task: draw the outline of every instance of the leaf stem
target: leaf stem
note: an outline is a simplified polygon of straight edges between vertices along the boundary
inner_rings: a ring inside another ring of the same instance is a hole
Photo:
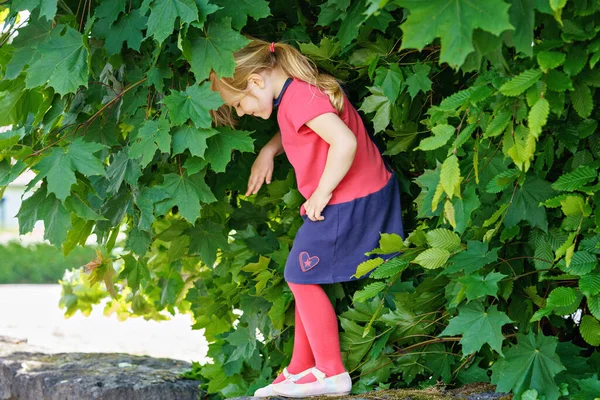
[[[36,156],[60,142],[71,135],[76,133],[82,126],[87,125],[91,125],[91,122],[106,110],[110,106],[117,101],[121,99],[124,94],[133,88],[147,80],[147,78],[144,78],[134,83],[122,91],[114,98],[108,102],[91,117],[87,120],[77,125],[77,127],[71,132],[63,136],[59,139],[47,146],[46,146],[39,150],[37,150],[23,158],[23,161],[32,156]]]

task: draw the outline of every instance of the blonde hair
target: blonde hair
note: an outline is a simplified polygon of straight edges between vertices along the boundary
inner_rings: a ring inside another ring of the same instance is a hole
[[[272,44],[258,39],[248,38],[252,40],[248,45],[234,53],[234,57],[236,64],[235,72],[232,78],[219,78],[212,69],[209,76],[211,89],[215,92],[219,90],[220,85],[224,85],[231,91],[240,93],[246,90],[249,76],[254,73],[259,73],[263,71],[270,71],[278,67],[288,75],[308,83],[314,85],[328,96],[333,107],[339,112],[343,112],[344,100],[344,94],[340,85],[341,81],[330,75],[319,72],[315,63],[292,46],[285,43],[274,43],[274,52],[269,51]],[[216,110],[211,110],[211,116],[217,126],[227,125],[236,126],[231,105],[224,104]]]

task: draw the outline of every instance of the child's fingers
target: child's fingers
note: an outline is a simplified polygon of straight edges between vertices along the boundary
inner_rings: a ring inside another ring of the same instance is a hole
[[[252,173],[249,179],[248,188],[245,195],[247,196],[251,194],[254,190],[256,185],[256,175]]]
[[[273,173],[273,169],[269,169],[267,172],[266,179],[266,183],[269,184],[271,183]]]

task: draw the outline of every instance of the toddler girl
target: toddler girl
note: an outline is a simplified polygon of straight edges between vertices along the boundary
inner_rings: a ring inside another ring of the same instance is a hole
[[[307,200],[299,209],[304,222],[297,233],[285,267],[284,276],[295,298],[295,336],[291,362],[271,384],[256,391],[255,397],[275,395],[298,397],[317,395],[345,395],[350,393],[352,384],[341,358],[337,318],[332,305],[320,284],[353,281],[357,265],[370,258],[363,254],[377,247],[381,233],[395,233],[404,237],[398,183],[392,171],[386,164],[356,110],[349,101],[335,78],[319,72],[314,64],[291,45],[254,40],[235,54],[236,66],[233,78],[218,78],[213,71],[210,76],[212,89],[219,92],[225,104],[212,113],[215,123],[233,125],[233,108],[240,117],[246,114],[268,119],[276,106],[280,131],[263,147],[252,167],[246,195],[256,194],[263,184],[271,181],[275,156],[285,152],[295,171],[298,189]]]

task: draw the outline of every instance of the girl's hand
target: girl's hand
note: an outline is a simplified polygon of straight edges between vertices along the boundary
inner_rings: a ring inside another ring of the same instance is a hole
[[[332,197],[332,193],[323,193],[318,187],[313,193],[309,199],[304,203],[304,207],[306,211],[306,215],[313,221],[317,221],[326,219],[321,214],[322,211],[328,203]]]
[[[251,174],[249,178],[247,192],[246,190],[245,196],[249,196],[251,194],[256,194],[264,183],[270,184],[274,168],[274,155],[269,151],[262,149],[252,166],[251,170]]]

